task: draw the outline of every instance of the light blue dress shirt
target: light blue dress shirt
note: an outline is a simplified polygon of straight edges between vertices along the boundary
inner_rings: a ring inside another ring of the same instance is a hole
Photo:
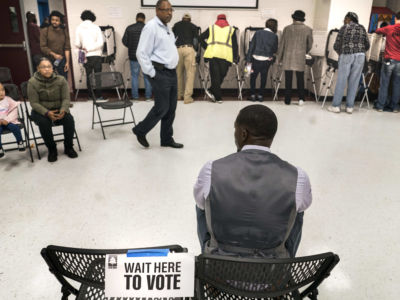
[[[154,66],[152,65],[152,61],[162,64],[169,69],[175,69],[179,61],[179,57],[175,42],[175,38],[174,34],[170,28],[162,23],[162,21],[156,16],[146,24],[141,33],[139,42],[136,53],[137,58],[144,74],[146,74],[151,77],[154,77],[156,73]]]
[[[209,194],[211,186],[211,182],[212,162],[214,161],[210,161],[205,164],[201,170],[197,180],[194,186],[194,197],[197,205],[200,209],[204,210],[205,201]],[[297,167],[298,173],[297,183],[296,190],[296,197],[295,195],[297,212],[303,212],[311,205],[312,201],[312,197],[311,186],[308,175],[301,168]],[[269,148],[255,145],[245,145],[242,150],[254,149],[259,150],[271,152]]]

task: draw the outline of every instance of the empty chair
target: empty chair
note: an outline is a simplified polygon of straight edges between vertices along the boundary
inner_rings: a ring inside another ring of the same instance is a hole
[[[13,83],[10,69],[6,67],[0,67],[0,83]]]
[[[317,299],[318,291],[317,289],[323,280],[329,276],[331,271],[339,261],[339,257],[331,252],[317,255],[304,257],[279,259],[262,259],[242,258],[229,256],[209,255],[204,254],[197,257],[196,268],[196,299],[200,300],[205,299],[209,300],[216,299],[251,299],[255,298],[272,299],[283,299],[292,300],[303,299],[308,296],[311,299]]]
[[[29,135],[26,129],[26,125],[25,121],[24,112],[22,105],[18,105],[16,109],[17,109],[18,119],[19,124],[17,124],[22,134],[22,146],[17,144],[19,143],[15,140],[7,142],[2,142],[3,149],[7,152],[16,150],[23,151],[28,148],[30,155],[31,160],[33,163],[33,158],[32,151],[30,147]],[[3,86],[6,92],[6,95],[16,101],[20,101],[20,96],[18,88],[15,84],[8,84],[4,83]],[[3,127],[1,134],[4,135],[10,134],[13,132],[8,129]],[[8,148],[7,145],[15,145],[14,147]]]
[[[25,111],[26,111],[27,122],[26,125],[29,138],[32,131],[32,138],[34,141],[37,153],[38,159],[41,159],[41,157],[38,146],[45,145],[45,144],[40,134],[34,132],[33,125],[32,123],[34,123],[31,117],[27,104],[28,97],[27,92],[27,88],[28,82],[23,82],[20,86],[24,102]],[[56,142],[63,142],[64,140],[64,136],[63,132],[59,132],[61,133],[53,133],[55,143]],[[79,151],[82,151],[79,139],[76,130],[75,130],[73,139],[77,141]],[[62,125],[53,124],[54,127],[58,127]]]
[[[105,258],[107,254],[126,254],[129,249],[114,249],[104,250],[84,249],[55,246],[49,246],[41,250],[41,254],[49,267],[50,272],[55,276],[62,286],[61,291],[63,295],[61,299],[66,300],[70,294],[77,296],[76,299],[83,300],[94,300],[105,299],[104,289],[105,287]],[[151,248],[168,249],[172,252],[187,252],[187,250],[178,245],[171,245],[167,246],[151,247]],[[66,279],[70,279],[81,284],[78,290]],[[150,248],[140,248],[143,249],[150,249]]]
[[[107,89],[116,89],[118,100],[114,101],[108,101],[96,99],[93,96],[92,121],[92,129],[94,128],[94,124],[100,124],[102,131],[104,140],[106,137],[104,131],[105,127],[135,123],[135,121],[132,109],[132,103],[129,99],[127,93],[124,81],[121,73],[117,72],[101,72],[97,73],[93,73],[90,75],[91,85],[90,84],[91,92],[90,90],[91,95],[96,95],[95,90],[98,89],[104,90]],[[100,113],[99,108],[106,110],[123,110],[121,118],[103,120]],[[132,121],[125,121],[126,113],[127,108],[129,108],[132,117]],[[98,121],[95,122],[94,120],[95,108],[98,116]],[[121,98],[120,89],[124,90]]]

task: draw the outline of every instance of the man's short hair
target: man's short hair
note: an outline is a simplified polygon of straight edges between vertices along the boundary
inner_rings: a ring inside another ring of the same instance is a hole
[[[400,11],[399,11],[395,14],[395,18],[398,20],[400,20]]]
[[[272,32],[277,33],[278,21],[275,19],[274,19],[271,18],[266,21],[265,27],[270,29]]]
[[[243,126],[249,131],[251,135],[259,137],[263,137],[268,140],[273,140],[274,137],[277,131],[278,122],[275,113],[271,109],[266,106],[259,104],[247,106],[240,110],[235,122],[237,126]]]
[[[89,20],[93,22],[95,22],[96,18],[95,14],[91,11],[89,10],[84,10],[81,15],[80,17],[82,21]]]
[[[160,8],[162,3],[165,2],[169,2],[169,0],[158,0],[156,4],[156,8]]]
[[[137,12],[136,19],[136,20],[141,19],[145,19],[145,14],[141,12],[139,12],[138,14]]]
[[[56,10],[54,10],[54,12],[53,10],[49,16],[49,22],[53,16],[58,17],[59,17],[61,22],[63,23],[63,21],[64,15],[60,12]]]

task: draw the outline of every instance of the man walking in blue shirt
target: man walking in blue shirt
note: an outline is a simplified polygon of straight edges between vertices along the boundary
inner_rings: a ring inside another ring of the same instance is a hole
[[[143,72],[150,78],[150,82],[152,86],[154,98],[154,105],[143,121],[136,125],[132,130],[136,136],[138,141],[143,147],[148,148],[149,144],[146,138],[146,134],[161,120],[161,130],[160,134],[161,140],[161,146],[166,147],[179,148],[183,148],[183,144],[176,143],[173,138],[173,124],[177,102],[177,78],[175,69],[178,63],[179,58],[177,49],[175,45],[175,37],[172,31],[167,25],[171,20],[173,10],[168,0],[158,0],[156,6],[156,16],[147,23],[143,29],[137,50],[136,55]]]

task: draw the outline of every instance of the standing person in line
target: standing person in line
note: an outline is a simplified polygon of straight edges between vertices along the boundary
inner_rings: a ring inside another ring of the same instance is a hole
[[[305,55],[311,50],[313,42],[312,29],[304,24],[305,18],[305,13],[300,10],[296,10],[292,16],[294,23],[284,28],[278,52],[278,60],[282,65],[284,71],[285,69],[285,104],[290,106],[292,93],[292,84],[293,72],[296,71],[297,87],[299,101],[299,105],[303,105],[305,97],[304,82],[304,74],[306,62]]]
[[[196,70],[196,52],[195,48],[198,44],[198,27],[192,23],[190,14],[185,13],[181,21],[177,22],[173,27],[173,32],[177,38],[176,43],[178,50],[179,58],[179,62],[177,66],[178,95],[178,100],[184,100],[185,105],[193,102],[193,87]],[[184,76],[184,71],[186,74],[186,79]]]
[[[90,76],[92,72],[97,73],[102,71],[102,60],[101,55],[104,42],[101,30],[99,26],[94,24],[96,17],[92,11],[88,10],[84,10],[81,15],[81,20],[83,21],[76,29],[75,46],[80,49],[84,51],[86,56],[86,62],[84,66],[86,73],[86,78],[87,86],[89,94],[91,94],[91,87]],[[103,100],[101,96],[101,90],[97,89],[95,91],[95,95],[91,95],[92,100],[96,96],[96,99]]]
[[[369,49],[370,45],[368,37],[365,29],[362,25],[358,24],[358,16],[353,12],[348,12],[345,17],[344,24],[341,28],[334,44],[334,50],[339,54],[338,69],[338,74],[332,105],[328,107],[328,110],[335,113],[340,113],[340,108],[346,85],[347,83],[346,110],[347,113],[352,114],[356,95],[361,75],[365,61],[365,52]]]
[[[140,65],[137,58],[136,53],[141,33],[145,25],[145,15],[139,11],[136,16],[136,23],[128,26],[125,31],[124,35],[122,39],[122,43],[128,48],[128,53],[130,62],[130,66],[132,79],[131,83],[132,89],[132,99],[139,100],[139,91],[138,93],[139,85],[139,81]],[[143,76],[144,80],[145,90],[145,95],[146,101],[150,101],[152,97],[152,88],[148,76]]]
[[[274,55],[276,54],[278,47],[278,38],[276,34],[278,25],[277,19],[267,19],[264,30],[260,30],[255,33],[250,43],[248,52],[246,56],[246,61],[252,64],[252,72],[250,76],[251,95],[247,100],[254,101],[263,101],[268,71],[274,60]],[[259,91],[256,98],[255,88],[257,76],[260,72],[261,75],[261,79]]]
[[[200,43],[205,50],[204,57],[205,60],[209,60],[211,83],[210,90],[206,90],[206,94],[213,102],[222,103],[221,86],[231,64],[239,62],[238,47],[236,33],[236,29],[232,26],[229,25],[225,14],[221,14],[217,16],[217,20],[214,25],[210,25],[208,29],[200,35]]]
[[[146,138],[146,134],[161,120],[161,130],[160,134],[161,140],[161,146],[166,147],[179,148],[183,148],[183,144],[175,142],[173,136],[173,125],[177,103],[177,78],[175,69],[178,63],[179,58],[177,49],[175,45],[175,37],[173,32],[167,25],[172,18],[173,8],[168,0],[158,0],[156,6],[156,16],[147,23],[143,29],[139,42],[136,54],[139,62],[144,74],[150,77],[150,81],[153,89],[154,97],[154,105],[143,121],[137,124],[132,130],[136,136],[138,141],[143,147],[148,148],[149,144]]]
[[[67,79],[68,72],[70,64],[70,40],[68,32],[65,27],[63,23],[64,15],[58,11],[52,11],[49,17],[50,19],[50,26],[42,28],[40,36],[40,47],[43,54],[48,57],[53,64],[58,74],[65,77]]]
[[[382,34],[386,36],[386,41],[383,65],[381,71],[380,86],[378,100],[374,108],[381,112],[382,112],[387,99],[390,80],[393,73],[393,78],[392,95],[390,105],[390,109],[395,113],[399,112],[400,88],[400,11],[395,14],[395,24],[380,28],[375,31],[378,34]]]
[[[26,13],[27,23],[27,27],[31,57],[32,61],[33,71],[33,73],[36,69],[39,61],[42,55],[40,47],[40,29],[38,25],[37,24],[37,19],[34,13],[30,11]]]

